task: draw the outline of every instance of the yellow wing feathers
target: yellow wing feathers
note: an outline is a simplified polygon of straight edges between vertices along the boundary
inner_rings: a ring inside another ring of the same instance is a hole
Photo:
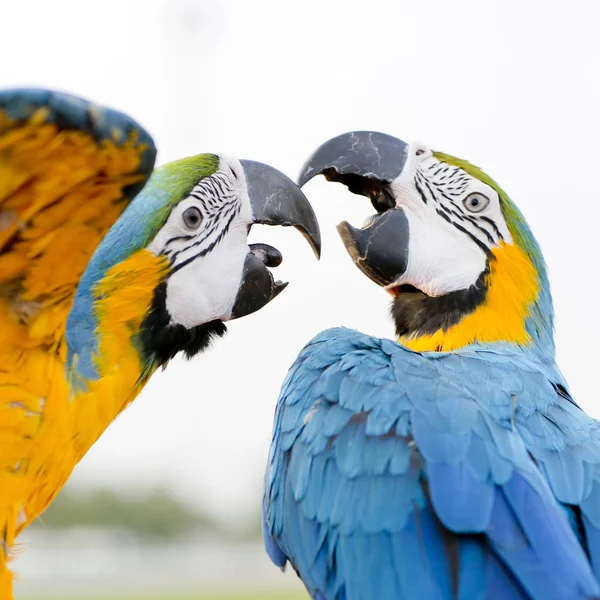
[[[100,402],[78,413],[73,407],[72,394],[64,375],[66,351],[64,338],[66,322],[80,278],[96,247],[131,199],[124,191],[136,183],[144,184],[152,165],[141,166],[143,154],[148,147],[137,140],[137,131],[148,137],[135,123],[116,113],[107,114],[81,101],[74,108],[90,112],[85,128],[69,123],[69,97],[49,94],[49,106],[34,106],[25,119],[17,106],[16,116],[0,104],[0,550],[0,598],[11,598],[11,575],[5,563],[17,533],[45,508],[69,476],[78,460],[116,415],[98,414]],[[109,117],[128,128],[131,134],[105,128]],[[87,419],[93,424],[79,434],[78,429]],[[116,399],[122,385],[113,392]],[[104,343],[111,344],[109,335]]]
[[[26,123],[11,127],[5,118],[0,120],[0,295],[16,317],[29,328],[33,338],[52,344],[60,341],[69,307],[81,274],[100,240],[125,207],[122,188],[142,180],[144,176],[136,173],[140,158],[133,140],[119,147],[107,140],[98,143],[89,134],[75,130],[60,130],[57,125],[39,121],[45,110],[41,109]]]

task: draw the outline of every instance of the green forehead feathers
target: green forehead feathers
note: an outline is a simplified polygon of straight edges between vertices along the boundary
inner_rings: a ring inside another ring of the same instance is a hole
[[[173,207],[186,197],[200,180],[213,174],[219,169],[219,156],[212,154],[201,154],[181,159],[163,165],[155,170],[151,176],[142,194],[152,197],[153,210],[149,217],[147,225],[148,241],[153,237],[166,221]]]
[[[529,254],[538,268],[544,264],[543,257],[537,243],[534,238],[524,217],[516,205],[494,180],[485,173],[478,167],[464,160],[439,152],[433,152],[434,156],[439,160],[450,165],[458,167],[474,178],[479,180],[488,185],[497,192],[499,196],[504,217],[510,232],[517,245]]]

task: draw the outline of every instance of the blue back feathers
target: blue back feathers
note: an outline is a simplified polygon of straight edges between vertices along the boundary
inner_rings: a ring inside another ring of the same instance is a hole
[[[289,372],[277,406],[273,440],[265,482],[264,527],[267,552],[279,567],[290,559],[313,597],[325,600],[518,599],[555,600],[600,597],[600,588],[583,549],[589,552],[596,569],[600,539],[600,437],[597,424],[573,403],[554,364],[518,347],[499,344],[469,347],[452,353],[415,353],[392,341],[378,339],[343,329],[325,330],[304,348]]]

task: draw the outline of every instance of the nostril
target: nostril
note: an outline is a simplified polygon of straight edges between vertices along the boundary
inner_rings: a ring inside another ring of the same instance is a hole
[[[256,244],[250,244],[249,246],[251,253],[255,255],[266,267],[276,267],[280,265],[283,259],[281,252],[275,248],[267,244],[258,243]]]

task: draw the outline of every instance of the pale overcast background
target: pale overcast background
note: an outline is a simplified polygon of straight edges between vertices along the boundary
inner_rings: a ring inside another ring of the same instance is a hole
[[[301,0],[101,0],[0,0],[0,87],[43,86],[68,91],[131,114],[152,133],[159,149],[158,163],[201,152],[220,152],[267,162],[295,178],[306,156],[327,138],[352,129],[381,130],[408,141],[417,140],[480,165],[507,190],[531,222],[549,264],[556,308],[558,357],[578,402],[592,414],[600,415],[598,338],[600,334],[598,286],[599,259],[600,45],[599,41],[600,4],[594,1],[434,0]],[[317,179],[304,188],[323,226],[323,253],[320,265],[296,231],[260,228],[253,237],[276,244],[285,256],[279,275],[291,281],[289,288],[266,309],[231,325],[228,336],[192,362],[174,361],[165,373],[157,374],[132,407],[113,424],[77,469],[72,481],[79,486],[106,484],[125,490],[166,484],[190,501],[227,520],[258,512],[261,482],[279,387],[293,358],[310,338],[324,328],[343,325],[381,336],[393,336],[388,297],[351,264],[333,226],[345,217],[358,225],[371,211],[368,201]]]

